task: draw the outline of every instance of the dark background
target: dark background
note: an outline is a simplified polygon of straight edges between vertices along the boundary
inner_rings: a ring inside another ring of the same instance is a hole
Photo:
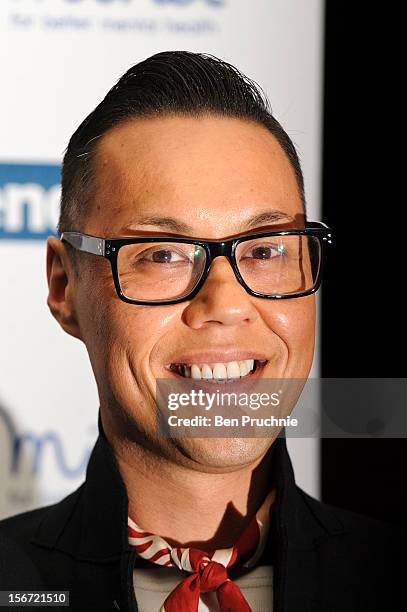
[[[396,107],[402,72],[397,73],[392,37],[397,38],[395,27],[398,15],[371,4],[326,1],[324,89],[323,196],[322,219],[335,230],[335,246],[330,255],[322,290],[322,377],[364,377],[393,378],[406,376],[406,295],[404,291],[406,276],[406,200],[401,187],[405,179],[396,162],[403,160],[401,131],[402,123]],[[407,440],[400,438],[387,439],[381,436],[368,439],[322,439],[321,460],[322,501],[401,525],[407,502],[406,471]]]

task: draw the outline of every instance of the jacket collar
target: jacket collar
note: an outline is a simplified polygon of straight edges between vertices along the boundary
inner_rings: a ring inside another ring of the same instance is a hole
[[[39,545],[64,551],[78,559],[104,563],[119,559],[126,553],[131,551],[128,541],[127,527],[128,497],[113,451],[103,430],[99,411],[98,423],[99,435],[90,457],[86,473],[86,480],[76,491],[57,504],[49,507],[40,524],[33,542]],[[283,548],[288,546],[298,550],[311,550],[318,540],[328,534],[337,534],[343,530],[342,525],[326,505],[319,504],[296,486],[292,465],[286,445],[285,428],[273,443],[272,450],[274,459],[271,480],[277,489],[275,507],[272,516],[269,539],[270,554],[272,559],[281,557]]]

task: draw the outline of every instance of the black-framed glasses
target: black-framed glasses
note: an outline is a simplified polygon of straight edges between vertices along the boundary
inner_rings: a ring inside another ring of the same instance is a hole
[[[251,296],[269,299],[283,299],[301,297],[315,292],[320,285],[322,265],[326,245],[332,242],[331,229],[323,223],[307,222],[304,229],[273,231],[249,234],[228,240],[203,240],[168,236],[104,238],[92,236],[78,232],[64,232],[60,238],[78,250],[104,257],[110,261],[115,288],[120,299],[130,304],[155,305],[173,304],[191,299],[199,292],[207,277],[213,260],[221,255],[227,257],[238,281]]]

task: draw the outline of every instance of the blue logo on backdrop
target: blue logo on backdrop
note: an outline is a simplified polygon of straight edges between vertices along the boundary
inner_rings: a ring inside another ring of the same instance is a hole
[[[45,452],[51,448],[53,452],[56,466],[59,470],[60,474],[68,478],[73,478],[78,477],[84,474],[92,449],[91,447],[86,447],[80,460],[74,465],[69,465],[64,447],[63,441],[57,433],[53,431],[47,431],[42,434],[37,435],[27,431],[21,434],[17,433],[16,428],[8,412],[0,406],[0,440],[3,448],[7,448],[7,442],[9,443],[10,451],[10,474],[17,475],[22,469],[22,465],[26,456],[30,458],[31,471],[32,475],[38,475],[43,471],[44,467]],[[2,457],[3,461],[7,457]]]
[[[43,239],[55,233],[59,214],[61,188],[60,183],[60,165],[20,164],[0,164],[0,239]]]

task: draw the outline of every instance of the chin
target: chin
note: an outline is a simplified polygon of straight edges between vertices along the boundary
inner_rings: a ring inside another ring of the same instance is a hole
[[[206,467],[209,471],[213,471],[217,468],[224,469],[229,467],[231,470],[249,465],[261,459],[273,443],[273,438],[216,438],[182,438],[174,439],[174,443],[179,451],[188,459],[196,464],[196,468],[200,471]]]

